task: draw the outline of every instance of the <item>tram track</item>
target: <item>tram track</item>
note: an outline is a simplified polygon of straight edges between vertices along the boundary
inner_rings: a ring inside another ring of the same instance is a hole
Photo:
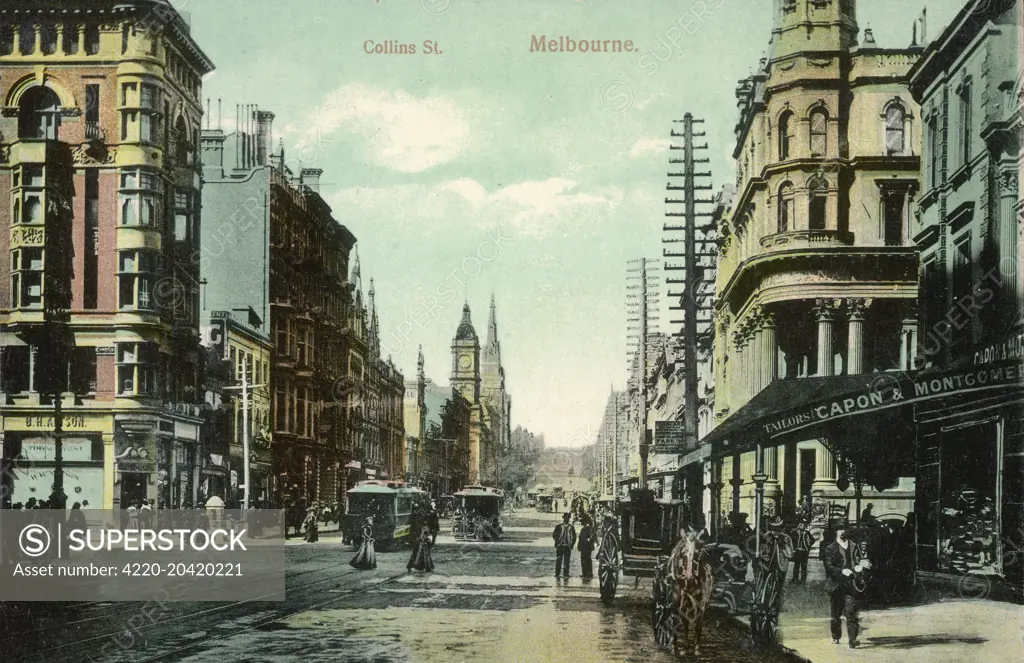
[[[106,641],[117,642],[117,638],[124,637],[126,633],[136,638],[147,632],[163,627],[242,607],[275,595],[276,591],[249,599],[227,603],[220,603],[203,610],[186,612],[163,619],[150,621],[127,628],[122,624],[118,630],[87,637],[76,638],[69,642],[31,652],[34,660],[52,661],[59,660],[97,660],[86,658],[64,658],[65,654],[73,648],[79,648],[94,643]],[[289,588],[288,592],[300,592],[331,583],[336,583],[360,571],[351,571],[340,575],[335,575]],[[139,611],[139,604],[144,602],[132,602],[132,608],[97,616],[83,621],[96,621],[100,619],[117,619]],[[27,631],[21,631],[17,637],[0,642],[0,646],[8,646],[23,638]],[[313,569],[300,574],[315,573],[324,569]],[[138,658],[132,657],[130,661],[138,661]],[[39,630],[49,630],[46,626]]]
[[[267,618],[261,619],[252,624],[246,626],[190,643],[172,650],[165,651],[147,658],[131,658],[132,663],[153,663],[157,661],[167,660],[172,656],[176,660],[185,653],[202,648],[214,642],[227,639],[241,634],[261,628],[272,623],[301,613],[326,607],[342,599],[355,595],[366,593],[406,576],[408,573],[399,573],[367,586],[362,587],[342,592],[326,600],[310,605],[306,605],[290,610],[286,610]]]
[[[73,611],[82,611],[94,608],[113,607],[113,610],[89,617],[67,621],[62,621],[56,628],[65,629],[103,620],[117,619],[138,612],[140,605],[145,605],[146,601],[135,601],[127,602],[103,600],[101,601],[89,601],[74,603],[69,606],[62,606],[60,611],[66,614]],[[15,640],[21,640],[33,634],[53,631],[55,626],[50,624],[30,629],[23,629],[12,635],[0,639],[0,650],[4,650],[6,646]],[[292,574],[291,579],[323,570],[321,569],[311,569]],[[191,583],[184,583],[168,588],[170,593]],[[303,589],[303,585],[292,589]]]

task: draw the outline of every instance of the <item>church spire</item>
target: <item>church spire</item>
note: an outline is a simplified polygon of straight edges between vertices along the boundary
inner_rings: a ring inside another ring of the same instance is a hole
[[[422,346],[421,344],[418,351],[417,368],[417,373],[419,380],[423,380],[425,376],[425,361]]]
[[[351,281],[354,292],[354,297],[357,307],[361,307],[362,303],[362,287],[360,269],[360,263],[358,251],[358,247],[354,251],[354,261],[351,276]]]
[[[379,348],[379,326],[376,306],[375,303],[375,291],[373,278],[371,276],[370,281],[370,286],[368,294],[368,304],[370,320],[369,323],[370,342],[372,347]]]

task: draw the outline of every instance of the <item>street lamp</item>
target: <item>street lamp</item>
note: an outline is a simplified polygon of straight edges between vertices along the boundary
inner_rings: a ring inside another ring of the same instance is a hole
[[[763,444],[759,442],[757,447],[756,456],[756,470],[752,478],[755,484],[755,556],[759,558],[760,552],[761,531],[762,525],[764,490],[764,486],[769,476],[765,472],[764,463]]]

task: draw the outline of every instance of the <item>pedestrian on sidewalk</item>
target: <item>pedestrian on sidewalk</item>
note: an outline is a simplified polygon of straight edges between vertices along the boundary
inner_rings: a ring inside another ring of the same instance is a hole
[[[594,529],[592,521],[588,515],[583,515],[581,520],[582,526],[579,533],[578,548],[580,555],[583,579],[593,579],[592,555],[594,544]]]
[[[755,643],[763,645],[775,645],[778,618],[782,606],[785,577],[790,559],[793,553],[793,545],[790,537],[782,530],[783,520],[777,516],[767,524],[768,529],[761,537],[759,555],[753,560],[754,574],[754,591],[751,608],[751,634]]]
[[[407,572],[411,572],[419,554],[420,540],[420,533],[424,526],[424,510],[422,506],[418,504],[413,510],[411,515],[410,530],[411,552],[407,565]]]
[[[859,609],[858,602],[865,588],[863,572],[871,567],[870,561],[863,558],[860,547],[850,541],[847,535],[845,522],[840,522],[834,529],[836,539],[825,548],[823,555],[826,577],[826,586],[830,600],[830,624],[831,634],[834,644],[839,644],[841,635],[841,618],[846,617],[849,648],[856,648],[859,644],[857,638],[859,631]]]
[[[809,553],[813,546],[815,539],[812,533],[808,530],[806,521],[800,520],[797,525],[792,537],[794,549],[793,556],[793,561],[794,567],[793,572],[792,583],[806,583],[807,571],[807,565],[809,557]]]
[[[570,514],[567,512],[562,515],[563,522],[554,528],[553,537],[556,549],[556,579],[564,576],[567,580],[569,576],[569,566],[572,549],[576,543],[577,537],[575,529],[570,523]]]
[[[304,540],[309,543],[318,541],[318,523],[319,509],[317,503],[313,502],[310,506],[306,515],[304,524],[305,528]]]
[[[418,571],[431,572],[434,570],[434,564],[432,558],[432,549],[433,545],[431,532],[428,527],[424,526],[420,528],[418,544],[415,549],[416,551],[415,557],[411,564],[412,568]]]

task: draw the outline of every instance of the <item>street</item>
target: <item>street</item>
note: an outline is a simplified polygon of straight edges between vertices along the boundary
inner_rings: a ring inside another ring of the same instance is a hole
[[[624,578],[613,606],[602,606],[595,581],[583,583],[577,556],[573,556],[570,581],[555,582],[550,533],[559,516],[528,511],[506,516],[506,535],[501,542],[478,544],[455,542],[444,529],[435,546],[436,571],[431,574],[406,573],[407,551],[379,553],[376,571],[356,571],[347,564],[353,553],[331,532],[314,544],[291,539],[287,547],[287,600],[282,603],[178,603],[147,607],[143,604],[81,604],[6,622],[0,646],[15,661],[347,661],[451,661],[512,662],[565,661],[668,662],[673,655],[658,649],[652,637],[649,614],[650,580],[633,589],[633,578]],[[722,613],[709,613],[705,629],[701,661],[793,661],[782,653],[748,652],[745,631]]]

